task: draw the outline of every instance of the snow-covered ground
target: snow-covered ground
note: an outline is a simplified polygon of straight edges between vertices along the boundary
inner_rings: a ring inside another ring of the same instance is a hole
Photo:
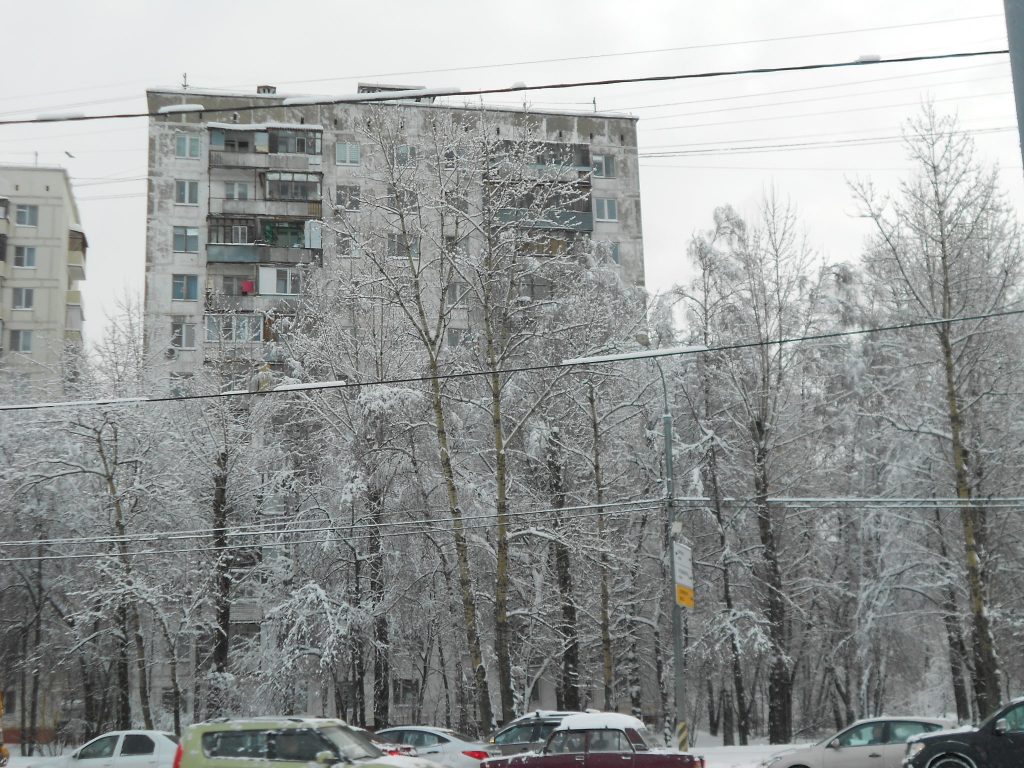
[[[720,746],[702,746],[699,742],[713,743],[711,737],[699,739],[698,744],[692,751],[705,757],[708,768],[758,768],[762,761],[776,753],[787,749],[787,745],[756,745],[743,747],[735,746],[726,747]],[[8,768],[28,768],[45,762],[50,756],[24,757],[17,754],[18,749],[17,745],[11,745],[12,753]]]
[[[762,762],[778,752],[792,748],[791,746],[781,745],[725,746],[714,746],[702,747],[698,745],[691,751],[704,756],[708,768],[757,768]]]

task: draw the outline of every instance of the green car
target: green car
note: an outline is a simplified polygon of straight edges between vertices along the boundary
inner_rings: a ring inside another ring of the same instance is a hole
[[[174,763],[174,768],[249,768],[257,761],[262,768],[306,768],[311,765],[331,766],[340,764],[362,768],[437,768],[434,764],[420,758],[386,755],[373,745],[364,733],[337,719],[287,717],[232,719],[219,719],[192,725],[183,734]]]

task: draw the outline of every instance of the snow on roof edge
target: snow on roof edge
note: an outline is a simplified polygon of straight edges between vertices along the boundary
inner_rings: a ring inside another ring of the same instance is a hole
[[[600,729],[605,728],[644,730],[646,725],[640,720],[632,716],[613,712],[598,712],[573,715],[566,716],[554,730]]]

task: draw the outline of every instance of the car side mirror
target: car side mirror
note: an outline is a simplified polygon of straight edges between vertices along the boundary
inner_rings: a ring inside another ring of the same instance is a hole
[[[324,750],[317,753],[315,757],[316,763],[323,765],[331,765],[338,761],[338,757],[332,751]]]
[[[1006,718],[999,718],[995,723],[993,728],[993,732],[997,735],[1002,735],[1006,733],[1009,729],[1008,722]]]
[[[840,745],[839,738],[831,740],[827,746],[831,749],[839,749]]]

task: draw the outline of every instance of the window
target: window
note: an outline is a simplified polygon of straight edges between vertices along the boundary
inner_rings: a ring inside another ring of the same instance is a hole
[[[113,756],[117,742],[120,737],[117,735],[111,735],[98,738],[84,746],[77,754],[77,758],[81,760],[98,759],[107,759]]]
[[[36,267],[36,248],[32,246],[16,246],[13,266],[19,268],[32,268]]]
[[[548,743],[547,750],[552,753],[560,754],[571,753],[582,753],[584,750],[584,733],[565,731],[559,731],[554,733]]]
[[[24,310],[32,309],[34,304],[34,289],[30,288],[13,288],[13,295],[12,308]]]
[[[175,203],[181,205],[198,205],[198,181],[180,180],[175,180]]]
[[[209,220],[209,243],[251,243],[250,233],[254,234],[256,230],[256,219],[242,218],[217,218]]]
[[[337,251],[339,256],[347,258],[355,258],[361,255],[358,241],[354,236],[344,233],[340,233],[337,237]]]
[[[38,213],[39,207],[36,205],[24,205],[20,204],[16,206],[16,217],[15,224],[21,226],[38,226]]]
[[[419,239],[411,237],[394,234],[387,235],[387,249],[388,257],[393,258],[408,258],[417,259],[419,256]]]
[[[292,269],[276,269],[276,288],[275,293],[280,294],[294,295],[301,293],[301,274],[298,270]]]
[[[277,172],[267,172],[266,177],[266,196],[268,200],[293,200],[298,201],[315,200],[319,201],[321,197],[320,174]]]
[[[597,254],[600,259],[609,261],[614,264],[620,264],[619,243],[610,241],[599,241],[597,244]]]
[[[267,731],[246,730],[248,731],[225,731],[204,733],[201,740],[202,748],[206,757],[254,758],[266,759],[268,747]]]
[[[417,701],[419,690],[419,682],[414,679],[395,679],[393,682],[393,700],[396,705],[414,705]]]
[[[519,295],[521,299],[538,300],[548,300],[552,298],[554,285],[551,280],[533,275],[528,275],[521,279],[519,283]]]
[[[192,373],[185,373],[175,372],[170,374],[169,388],[171,396],[178,397],[185,396],[191,392],[191,385]],[[161,697],[164,707],[169,710],[173,708],[173,688],[164,688]]]
[[[312,131],[284,130],[272,130],[269,134],[269,151],[273,153],[321,155],[321,133]]]
[[[403,144],[395,146],[394,151],[395,163],[398,165],[406,165],[415,162],[417,155],[416,146],[408,145]]]
[[[175,226],[173,229],[173,252],[198,252],[198,228],[190,227],[181,227]]]
[[[624,732],[616,730],[594,730],[588,732],[588,752],[633,752],[632,748],[626,737]]]
[[[232,200],[249,200],[249,185],[247,182],[227,181],[225,184],[225,199]]]
[[[175,136],[175,156],[179,158],[189,158],[194,159],[200,157],[200,138],[197,136],[190,136],[180,133]]]
[[[359,165],[360,161],[360,145],[353,143],[338,143],[336,146],[336,165]]]
[[[230,296],[240,296],[251,295],[255,293],[255,282],[251,276],[227,275],[222,277],[222,294]]]
[[[446,343],[448,347],[457,347],[466,343],[468,336],[468,330],[460,328],[448,328],[446,331]]]
[[[258,341],[262,339],[263,320],[262,316],[251,314],[241,314],[237,315],[207,315],[205,319],[205,338],[207,342],[228,341],[237,342]]]
[[[226,138],[224,142],[224,147],[225,151],[236,152],[249,152],[250,148],[250,143],[248,139],[234,138]]]
[[[398,190],[394,187],[389,187],[386,201],[388,207],[397,211],[401,211],[409,213],[418,213],[418,196],[416,192],[411,190]]]
[[[910,737],[920,734],[940,730],[941,726],[936,724],[920,722],[906,721],[890,722],[890,730],[886,743],[891,744],[902,744]]]
[[[851,747],[884,744],[884,732],[885,724],[882,722],[874,722],[865,724],[852,728],[841,734],[838,738],[840,746],[845,747]]]
[[[32,334],[32,330],[10,330],[10,348],[12,352],[31,353],[33,344]]]
[[[0,220],[7,220],[8,216],[9,200],[5,198],[0,198]]]
[[[180,301],[194,301],[198,299],[198,276],[189,274],[176,274],[172,276],[172,299]]]
[[[336,207],[340,210],[358,210],[360,207],[360,186],[356,185],[338,185],[336,188]]]
[[[147,755],[153,754],[155,750],[155,743],[150,737],[143,734],[125,734],[120,751],[120,756]]]
[[[316,754],[329,749],[328,742],[313,730],[286,729],[278,731],[274,740],[273,760],[309,763],[316,763]]]
[[[183,316],[173,316],[171,324],[171,346],[176,348],[189,349],[195,348],[195,323]]]
[[[610,155],[595,154],[593,157],[593,176],[600,178],[611,178],[615,176],[615,168],[614,157]]]
[[[594,197],[594,203],[595,219],[598,221],[618,221],[617,208],[617,200],[613,198],[606,198]]]
[[[263,220],[262,225],[262,241],[268,244],[283,247],[305,247],[305,221],[269,221]]]
[[[469,287],[467,283],[459,281],[452,281],[447,287],[447,302],[450,307],[455,307],[463,305],[468,292]]]

